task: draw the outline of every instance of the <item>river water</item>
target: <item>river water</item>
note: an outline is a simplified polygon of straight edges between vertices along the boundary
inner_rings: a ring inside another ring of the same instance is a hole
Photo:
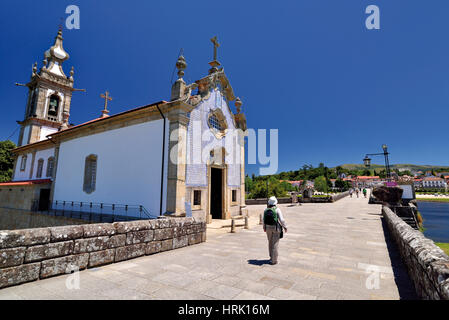
[[[449,243],[449,203],[437,202],[426,202],[418,201],[418,209],[422,216],[424,220],[423,225],[425,229],[424,234],[426,237],[431,239],[436,242],[444,242]]]

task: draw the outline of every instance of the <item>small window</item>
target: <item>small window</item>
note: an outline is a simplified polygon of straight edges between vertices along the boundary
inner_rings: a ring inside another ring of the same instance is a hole
[[[221,138],[226,134],[228,127],[225,116],[221,110],[217,109],[215,110],[210,111],[208,118],[208,123],[209,127],[217,138]]]
[[[222,123],[215,114],[212,114],[209,119],[209,125],[214,128],[220,131],[224,130]]]
[[[97,162],[97,156],[95,155],[91,155],[85,158],[85,169],[84,178],[83,191],[89,194],[95,191],[96,185]]]
[[[54,163],[54,157],[49,157],[51,158],[48,158],[46,174],[47,177],[53,177]]]
[[[43,159],[39,159],[37,165],[36,178],[42,178],[42,174],[43,170],[44,161]]]
[[[237,200],[237,190],[232,190],[232,202],[236,202]]]
[[[27,156],[22,156],[22,158],[20,168],[21,171],[25,171],[26,169]]]
[[[200,206],[201,204],[201,190],[194,190],[194,196],[193,205],[196,206]]]

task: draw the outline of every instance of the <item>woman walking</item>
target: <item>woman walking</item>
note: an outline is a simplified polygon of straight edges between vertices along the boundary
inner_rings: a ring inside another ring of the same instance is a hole
[[[264,223],[263,228],[267,235],[269,251],[270,259],[270,264],[274,265],[278,263],[278,251],[279,239],[282,237],[283,231],[287,232],[287,227],[281,211],[277,206],[278,201],[274,196],[269,199],[267,208],[264,212]]]

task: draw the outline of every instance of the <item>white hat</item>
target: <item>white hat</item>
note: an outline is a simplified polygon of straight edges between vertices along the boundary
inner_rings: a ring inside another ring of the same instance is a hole
[[[275,196],[273,196],[269,198],[268,203],[268,204],[273,206],[277,205],[278,201]]]

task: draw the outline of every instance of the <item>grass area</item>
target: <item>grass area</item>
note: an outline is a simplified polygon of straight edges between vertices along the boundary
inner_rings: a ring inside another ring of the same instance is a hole
[[[449,255],[449,243],[434,243],[438,246],[448,255]]]
[[[449,198],[417,198],[416,200],[419,202],[449,202]]]
[[[434,194],[441,195],[449,195],[449,193],[445,192],[420,192],[416,191],[415,193],[418,195],[436,195]]]

